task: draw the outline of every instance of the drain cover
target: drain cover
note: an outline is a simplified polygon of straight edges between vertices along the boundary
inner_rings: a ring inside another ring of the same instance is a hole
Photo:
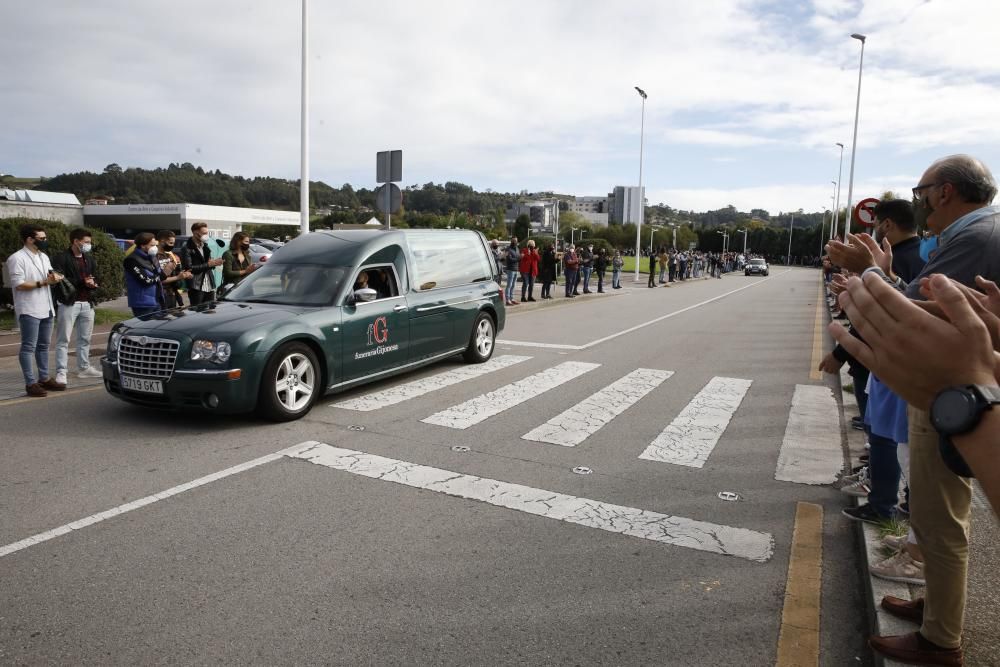
[[[579,475],[587,475],[592,474],[593,470],[588,467],[582,466],[577,467],[573,468],[572,472]]]
[[[718,498],[724,501],[731,502],[739,501],[741,498],[740,494],[730,491],[722,491],[717,494]]]
[[[450,447],[452,451],[462,453],[470,452],[472,450],[467,446],[458,445]]]
[[[349,431],[363,431],[365,430],[365,426],[359,425],[349,425],[348,428]]]

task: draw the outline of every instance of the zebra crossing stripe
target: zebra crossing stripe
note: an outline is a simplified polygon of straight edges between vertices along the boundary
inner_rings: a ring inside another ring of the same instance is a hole
[[[532,358],[528,356],[504,355],[495,357],[483,364],[471,364],[406,383],[388,388],[373,394],[367,394],[335,403],[331,407],[360,411],[373,411],[383,407],[394,405],[455,384],[503,369]]]
[[[721,377],[714,377],[688,404],[681,412],[646,449],[639,457],[640,459],[701,468],[717,444],[752,383],[751,380]]]
[[[571,447],[578,445],[637,402],[671,376],[674,371],[667,371],[641,368],[633,371],[542,425],[523,435],[522,439]]]
[[[335,447],[322,443],[302,443],[307,445],[291,452],[287,456],[353,474],[485,503],[534,515],[662,543],[713,553],[738,557],[757,562],[767,562],[773,554],[774,540],[770,534],[658,513],[455,472]]]
[[[836,481],[838,473],[844,466],[838,406],[830,388],[819,385],[796,385],[788,421],[782,443],[775,474],[775,480],[817,485],[825,485]]]
[[[470,427],[599,367],[601,364],[582,362],[565,362],[488,393],[481,395],[421,420],[422,422],[457,429],[465,429]]]

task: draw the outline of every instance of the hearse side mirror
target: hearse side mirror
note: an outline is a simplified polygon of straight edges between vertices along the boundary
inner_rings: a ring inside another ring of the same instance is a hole
[[[362,302],[370,302],[376,300],[378,295],[376,290],[367,287],[365,288],[361,288],[353,292],[349,301],[352,304]]]

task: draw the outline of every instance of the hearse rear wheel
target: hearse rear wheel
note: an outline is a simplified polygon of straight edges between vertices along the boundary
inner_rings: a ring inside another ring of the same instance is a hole
[[[483,363],[491,358],[495,345],[496,329],[492,318],[487,312],[480,312],[477,317],[473,326],[468,346],[462,357],[469,363]]]
[[[262,377],[259,401],[259,407],[266,417],[274,421],[289,421],[297,419],[308,413],[316,399],[322,394],[318,361],[312,349],[303,343],[291,342],[282,346],[272,354],[267,363]]]

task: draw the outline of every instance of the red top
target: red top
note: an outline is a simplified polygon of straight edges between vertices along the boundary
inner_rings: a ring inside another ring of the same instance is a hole
[[[538,265],[540,256],[536,248],[526,248],[521,254],[519,268],[519,272],[523,275],[538,276]]]

